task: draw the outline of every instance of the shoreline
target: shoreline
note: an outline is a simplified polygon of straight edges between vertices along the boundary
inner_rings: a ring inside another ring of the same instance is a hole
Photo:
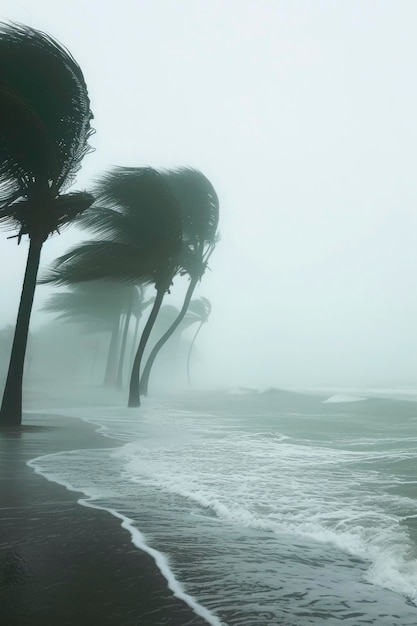
[[[169,581],[161,572],[155,558],[159,553],[133,540],[134,527],[129,528],[122,516],[83,500],[84,493],[72,491],[36,472],[28,463],[41,456],[76,449],[117,447],[118,441],[99,434],[94,425],[78,418],[44,415],[40,413],[25,414],[22,431],[0,431],[0,504],[1,532],[0,545],[0,622],[12,626],[69,624],[107,624],[116,626],[132,625],[203,626],[210,623],[196,612],[197,604],[193,608],[169,589]]]

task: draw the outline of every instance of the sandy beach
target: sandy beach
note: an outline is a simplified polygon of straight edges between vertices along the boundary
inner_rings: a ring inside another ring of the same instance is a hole
[[[152,558],[135,547],[127,530],[121,528],[120,521],[107,512],[84,507],[77,502],[79,495],[45,479],[25,464],[36,456],[72,449],[117,446],[116,442],[97,434],[93,426],[79,420],[39,414],[26,414],[24,418],[24,426],[20,432],[0,432],[0,515],[1,521],[0,552],[0,623],[9,626],[36,626],[84,624],[88,625],[201,626],[207,622],[198,616],[182,601],[173,596]]]

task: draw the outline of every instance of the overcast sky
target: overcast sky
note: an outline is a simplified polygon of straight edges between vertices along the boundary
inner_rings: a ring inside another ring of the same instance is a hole
[[[417,375],[417,84],[417,3],[413,0],[310,0],[145,0],[91,1],[1,0],[0,19],[18,21],[48,32],[69,48],[83,70],[91,98],[96,134],[92,140],[96,151],[86,157],[76,185],[87,188],[94,176],[110,165],[188,165],[198,168],[210,178],[220,197],[222,239],[212,257],[211,268],[197,292],[213,301],[212,318],[200,336],[199,379],[209,373],[214,383],[268,386],[415,384]],[[14,322],[28,244],[19,246],[2,231],[0,243],[1,324]],[[69,231],[44,245],[43,265],[65,250],[80,234]],[[35,306],[41,305],[45,288],[39,288]],[[34,316],[34,327],[44,319]]]

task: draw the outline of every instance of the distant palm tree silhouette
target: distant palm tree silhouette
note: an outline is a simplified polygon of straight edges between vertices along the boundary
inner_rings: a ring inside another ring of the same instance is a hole
[[[125,349],[130,318],[133,314],[138,320],[152,300],[144,300],[144,289],[118,282],[101,280],[71,285],[71,291],[55,293],[47,300],[43,308],[47,312],[58,314],[57,319],[83,324],[87,332],[109,332],[111,337],[109,345],[106,370],[104,380],[104,385],[109,386],[119,384],[119,376],[122,376]],[[117,364],[118,351],[120,336],[122,315],[125,316],[119,359]]]
[[[81,70],[68,51],[46,34],[25,26],[0,24],[0,220],[17,229],[18,244],[24,235],[28,235],[30,244],[8,373],[0,413],[0,425],[20,425],[22,416],[22,379],[30,318],[42,245],[48,236],[70,222],[93,202],[93,197],[87,193],[62,193],[73,180],[83,157],[89,150],[88,139],[92,132],[90,125],[92,116],[86,85]]]
[[[207,323],[212,309],[210,301],[204,297],[199,298],[191,301],[187,312],[188,324],[199,322],[199,325],[190,344],[187,359],[187,377],[188,383],[191,387],[190,363],[192,351],[196,340],[201,329],[204,324]]]

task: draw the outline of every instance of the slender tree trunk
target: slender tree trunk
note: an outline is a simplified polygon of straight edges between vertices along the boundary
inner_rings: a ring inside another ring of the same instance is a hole
[[[130,358],[130,365],[132,368],[134,359],[135,353],[135,347],[137,342],[139,327],[140,320],[142,315],[138,313],[136,316],[134,333]]]
[[[121,313],[117,313],[114,319],[110,343],[108,353],[105,375],[103,385],[108,387],[115,384],[116,376],[116,366],[117,352],[119,340],[120,314]]]
[[[118,369],[116,387],[121,389],[123,385],[123,369],[127,338],[129,328],[133,305],[134,292],[133,291],[134,288],[132,286],[132,293],[129,301],[125,319],[124,326],[121,348],[120,352]]]
[[[29,329],[29,325],[35,290],[42,246],[42,242],[31,239],[17,318],[7,377],[0,412],[0,426],[20,426],[22,419],[22,391],[24,364]]]
[[[130,383],[128,407],[140,407],[139,379],[141,362],[145,348],[163,300],[166,290],[165,286],[159,288],[150,314],[142,334],[133,364]]]
[[[198,277],[193,277],[190,282],[184,301],[182,308],[176,319],[170,327],[159,340],[155,345],[148,358],[140,381],[140,394],[146,396],[148,392],[149,380],[152,367],[155,360],[160,350],[172,335],[178,327],[183,319],[186,313],[194,291],[199,279]]]
[[[204,321],[202,321],[196,331],[190,345],[188,353],[187,364],[187,375],[188,385],[191,387],[190,364],[191,356],[193,348],[194,345],[198,335],[204,323]]]

